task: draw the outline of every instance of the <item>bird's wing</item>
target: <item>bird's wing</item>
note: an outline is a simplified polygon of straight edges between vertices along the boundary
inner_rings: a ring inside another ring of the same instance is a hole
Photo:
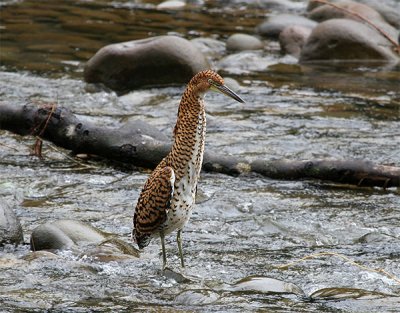
[[[134,227],[136,233],[149,234],[158,230],[160,226],[166,221],[168,212],[173,195],[175,178],[174,171],[171,167],[167,166],[156,170],[155,170],[149,178],[143,188],[136,206],[134,218]]]

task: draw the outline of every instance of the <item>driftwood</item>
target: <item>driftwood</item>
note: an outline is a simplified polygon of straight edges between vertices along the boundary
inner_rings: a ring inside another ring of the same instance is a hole
[[[0,107],[0,129],[7,130],[23,136],[28,135],[36,136],[52,142],[58,146],[71,150],[75,154],[82,153],[96,155],[112,160],[122,162],[141,167],[154,168],[169,151],[171,146],[165,139],[143,122],[133,123],[128,124],[118,129],[105,128],[88,122],[83,122],[72,113],[69,109],[52,105],[27,104],[23,106],[15,106],[2,103]],[[298,179],[316,179],[361,186],[400,187],[400,167],[379,165],[363,160],[313,160],[303,161],[281,160],[258,160],[250,162],[231,156],[224,156],[214,153],[206,152],[204,157],[203,170],[223,173],[230,175],[236,175],[253,172],[270,178],[291,180]],[[36,145],[36,150],[40,150],[40,143]]]

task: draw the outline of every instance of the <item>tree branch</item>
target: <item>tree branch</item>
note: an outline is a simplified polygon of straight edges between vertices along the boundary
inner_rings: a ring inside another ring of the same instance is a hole
[[[74,154],[82,153],[91,154],[141,167],[154,168],[170,150],[171,145],[160,138],[150,126],[140,121],[127,124],[117,129],[109,129],[87,122],[82,122],[67,108],[57,107],[46,105],[40,106],[31,103],[20,107],[7,104],[0,104],[0,128],[24,136],[28,135],[37,136],[52,142],[58,146],[71,150]],[[327,159],[302,161],[284,160],[258,160],[250,162],[231,156],[224,156],[206,151],[204,158],[203,171],[216,172],[232,175],[254,172],[270,178],[291,180],[306,179],[316,179],[361,186],[400,187],[400,167],[381,165],[377,165],[371,162],[362,160],[331,160]]]

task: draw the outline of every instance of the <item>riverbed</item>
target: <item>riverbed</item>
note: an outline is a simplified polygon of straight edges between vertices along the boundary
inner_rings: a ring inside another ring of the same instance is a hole
[[[187,268],[180,269],[174,235],[167,237],[167,248],[170,270],[162,274],[159,241],[152,242],[137,259],[103,261],[69,250],[30,258],[29,243],[31,231],[45,222],[66,219],[84,221],[129,243],[134,208],[142,186],[151,171],[144,169],[129,170],[96,160],[74,158],[68,151],[45,142],[43,148],[43,159],[31,156],[34,137],[23,137],[0,130],[0,199],[13,207],[22,224],[26,245],[0,247],[0,312],[125,312],[130,311],[177,312],[397,312],[400,305],[400,194],[398,188],[362,188],[325,182],[272,180],[255,174],[236,177],[202,172],[196,207],[182,237]],[[236,91],[247,103],[241,104],[215,93],[206,95],[207,127],[206,150],[253,160],[258,159],[365,159],[376,163],[400,166],[400,65],[299,65],[294,58],[280,55],[278,42],[265,40],[265,50],[234,55],[222,50],[208,54],[210,62],[220,73],[237,81]],[[179,101],[185,86],[135,90],[121,97],[110,91],[88,85],[82,80],[85,62],[105,44],[174,33],[188,39],[210,37],[224,42],[229,35],[238,32],[254,34],[254,28],[269,15],[277,14],[276,8],[266,11],[250,5],[224,5],[224,1],[196,1],[181,10],[157,10],[155,1],[63,1],[2,1],[0,90],[1,102],[22,105],[28,102],[49,102],[70,108],[80,119],[115,128],[135,119],[145,120],[171,138]],[[306,2],[294,2],[290,12],[303,12]]]

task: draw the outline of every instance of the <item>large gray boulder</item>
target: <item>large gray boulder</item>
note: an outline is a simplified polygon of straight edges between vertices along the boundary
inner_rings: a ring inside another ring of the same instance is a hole
[[[21,225],[19,220],[12,209],[8,204],[1,200],[0,205],[0,246],[3,246],[5,244],[12,244],[17,245],[23,243],[23,233]]]
[[[366,61],[390,61],[395,62],[399,61],[399,56],[393,50],[393,46],[391,42],[374,29],[362,23],[346,19],[332,19],[321,23],[313,29],[304,46],[300,56],[300,62],[320,61],[331,60]]]
[[[102,83],[108,87],[118,92],[126,92],[133,89],[152,86],[164,86],[182,84],[186,83],[198,72],[210,67],[204,56],[194,44],[187,40],[176,36],[159,36],[145,39],[113,44],[101,48],[87,63],[84,72],[85,81],[89,83]]]

